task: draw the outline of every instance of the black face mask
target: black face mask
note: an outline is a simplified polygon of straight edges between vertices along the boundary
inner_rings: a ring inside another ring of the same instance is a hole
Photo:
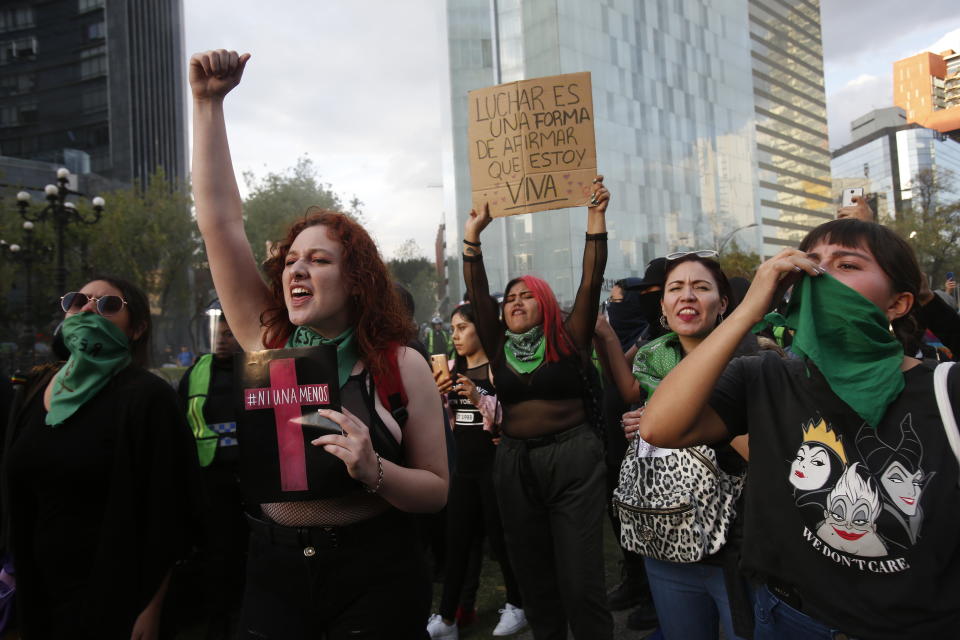
[[[659,324],[661,291],[645,294],[641,294],[637,288],[625,290],[623,301],[609,304],[607,310],[610,323],[619,338],[624,352],[632,347],[637,340],[641,338],[649,339],[660,335]]]
[[[656,332],[660,326],[659,319],[662,314],[661,305],[662,291],[657,291],[639,295],[637,304],[639,312],[642,316]]]

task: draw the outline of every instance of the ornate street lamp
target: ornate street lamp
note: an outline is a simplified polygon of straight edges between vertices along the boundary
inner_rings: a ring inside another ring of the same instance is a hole
[[[24,323],[24,329],[20,347],[20,370],[24,371],[35,361],[35,331],[33,309],[33,293],[32,289],[33,273],[33,266],[35,262],[46,260],[50,251],[49,247],[38,242],[34,236],[34,222],[28,220],[22,223],[23,234],[22,243],[8,243],[4,240],[0,240],[0,247],[7,249],[4,257],[22,264],[25,270]]]
[[[91,199],[93,210],[92,217],[81,213],[72,202],[67,201],[67,196],[83,196],[79,192],[71,190],[68,186],[70,172],[65,168],[57,169],[57,184],[48,184],[44,189],[47,205],[38,211],[31,211],[29,207],[31,198],[28,192],[22,191],[17,194],[17,203],[21,217],[29,223],[52,221],[56,231],[56,244],[57,258],[56,281],[58,293],[63,294],[66,288],[65,246],[65,231],[68,224],[77,223],[88,225],[96,224],[100,220],[105,204],[104,199],[98,196]]]

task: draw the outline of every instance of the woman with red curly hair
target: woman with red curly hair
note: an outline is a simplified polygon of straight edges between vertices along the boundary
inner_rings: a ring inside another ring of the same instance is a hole
[[[474,308],[477,333],[489,358],[491,377],[503,408],[502,435],[494,463],[493,477],[501,513],[509,558],[518,579],[525,613],[536,638],[566,638],[568,624],[577,640],[611,640],[614,628],[605,600],[602,524],[605,511],[605,465],[589,380],[590,356],[606,259],[605,212],[610,198],[601,176],[595,178],[589,211],[581,281],[572,310],[565,320],[549,284],[529,274],[508,282],[500,320],[496,304],[490,300],[481,251],[480,234],[492,220],[488,208],[470,213],[464,233],[464,279]]]
[[[193,181],[198,224],[204,240],[215,287],[235,335],[245,350],[324,344],[337,345],[343,412],[320,412],[340,426],[343,435],[326,435],[311,442],[343,461],[345,472],[356,481],[355,490],[323,499],[262,504],[257,518],[250,517],[251,537],[241,628],[242,638],[422,638],[430,604],[429,583],[410,513],[439,511],[446,501],[448,478],[440,400],[423,357],[404,346],[413,334],[374,242],[362,227],[341,213],[314,210],[295,223],[264,265],[268,283],[263,283],[244,231],[241,201],[231,165],[223,111],[224,96],[238,84],[249,56],[221,50],[195,54],[190,61],[190,82],[194,99]],[[371,382],[391,374],[398,370],[408,398],[408,417],[402,428],[379,400]],[[388,460],[387,448],[402,452]]]

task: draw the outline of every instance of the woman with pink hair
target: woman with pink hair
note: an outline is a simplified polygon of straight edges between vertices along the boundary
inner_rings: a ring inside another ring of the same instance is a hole
[[[605,511],[605,472],[602,441],[598,437],[594,406],[586,380],[606,258],[605,212],[610,198],[601,176],[596,176],[589,208],[582,278],[571,313],[564,319],[552,290],[544,280],[526,274],[507,283],[501,322],[496,304],[490,298],[481,252],[480,233],[492,221],[488,208],[470,213],[464,233],[464,278],[474,308],[477,332],[489,358],[491,376],[503,408],[502,437],[496,456],[493,473],[510,561],[518,578],[526,616],[537,640],[565,638],[568,623],[575,638],[594,640],[612,639],[613,623],[606,606],[602,549],[602,522]]]

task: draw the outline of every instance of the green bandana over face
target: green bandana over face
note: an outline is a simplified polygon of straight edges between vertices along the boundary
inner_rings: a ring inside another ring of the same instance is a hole
[[[55,426],[63,423],[107,384],[114,374],[129,365],[132,360],[127,336],[113,323],[97,314],[84,312],[69,316],[63,321],[62,332],[64,342],[71,355],[64,366],[54,377],[49,411],[45,419],[46,425]]]
[[[902,344],[890,333],[888,319],[877,306],[857,292],[828,274],[815,277],[804,276],[795,287],[784,317],[776,313],[769,314],[754,329],[754,333],[770,326],[785,326],[796,331],[791,349],[802,357],[809,358],[824,376],[832,391],[870,425],[876,428],[890,403],[899,396],[905,385],[901,368],[904,356]]]
[[[506,341],[504,345],[504,350],[508,364],[520,373],[527,374],[535,370],[542,363],[545,353],[545,342],[542,325],[538,325],[521,334],[514,333],[508,330],[506,332]]]
[[[352,326],[335,338],[329,339],[321,335],[311,328],[304,326],[298,326],[288,340],[285,347],[291,348],[324,345],[335,345],[337,349],[338,370],[339,384],[341,389],[347,381],[359,357],[356,347],[355,332]]]

